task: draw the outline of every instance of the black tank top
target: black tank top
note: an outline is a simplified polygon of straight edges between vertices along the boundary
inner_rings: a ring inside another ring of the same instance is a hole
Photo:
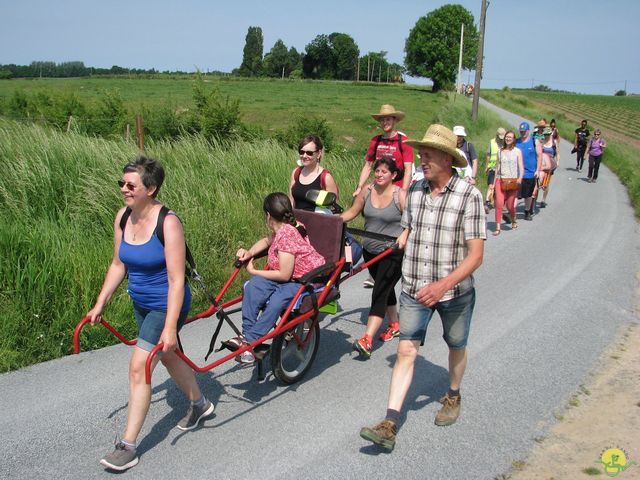
[[[297,209],[308,211],[314,211],[316,206],[315,204],[308,201],[305,197],[306,193],[310,190],[322,190],[321,183],[321,175],[318,175],[316,179],[311,183],[307,185],[301,184],[299,180],[295,180],[291,190],[294,203],[293,207]]]

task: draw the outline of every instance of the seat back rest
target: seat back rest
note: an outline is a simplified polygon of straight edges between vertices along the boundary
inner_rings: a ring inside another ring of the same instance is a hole
[[[342,219],[338,216],[295,209],[294,214],[297,220],[305,225],[308,237],[311,244],[325,259],[327,263],[338,261],[343,254],[344,242],[344,224]]]

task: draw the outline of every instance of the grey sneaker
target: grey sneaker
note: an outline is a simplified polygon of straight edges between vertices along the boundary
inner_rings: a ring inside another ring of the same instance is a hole
[[[360,432],[360,436],[364,439],[372,442],[387,450],[392,451],[395,445],[395,441],[397,430],[395,423],[390,420],[384,420],[371,428],[367,427],[363,427]]]
[[[373,288],[373,287],[375,283],[374,279],[370,276],[363,282],[363,286],[366,288]]]
[[[129,449],[120,441],[116,442],[114,451],[100,460],[100,464],[110,469],[118,471],[124,471],[138,464],[139,459],[136,452],[136,449]]]
[[[199,408],[191,404],[186,415],[177,425],[177,428],[183,431],[188,431],[193,429],[197,427],[200,420],[211,415],[214,411],[215,407],[210,401],[206,400],[205,405]]]

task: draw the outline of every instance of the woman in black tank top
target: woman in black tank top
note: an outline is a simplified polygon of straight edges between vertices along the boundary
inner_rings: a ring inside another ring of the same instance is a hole
[[[304,138],[300,141],[298,150],[299,156],[298,166],[292,171],[290,180],[289,195],[292,204],[294,208],[303,210],[312,211],[316,210],[316,205],[306,199],[306,193],[310,190],[326,190],[334,193],[338,196],[338,189],[334,179],[330,173],[319,164],[323,153],[323,144],[320,138],[316,136],[311,135]]]

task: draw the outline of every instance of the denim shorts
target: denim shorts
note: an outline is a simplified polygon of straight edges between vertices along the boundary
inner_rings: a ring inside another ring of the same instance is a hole
[[[158,343],[165,325],[166,312],[162,311],[150,310],[141,308],[134,305],[134,315],[139,329],[138,340],[136,346],[147,351],[151,351]],[[179,315],[177,326],[178,332],[182,328],[188,312],[184,312]]]
[[[439,302],[432,307],[426,307],[404,292],[401,293],[399,314],[400,322],[400,340],[420,340],[423,346],[427,329],[432,316],[435,311],[439,313],[443,327],[443,338],[450,349],[461,349],[466,347],[469,334],[471,319],[475,303],[475,288],[450,300]]]

